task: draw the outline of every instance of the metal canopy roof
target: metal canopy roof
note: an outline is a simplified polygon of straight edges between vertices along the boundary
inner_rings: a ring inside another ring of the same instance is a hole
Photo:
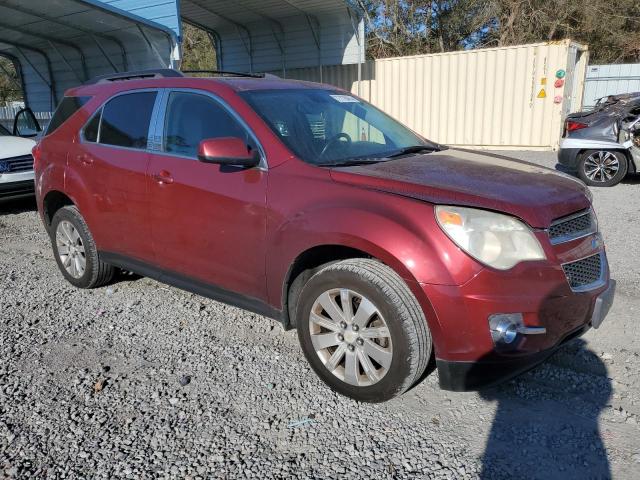
[[[0,54],[12,60],[20,77],[27,104],[35,111],[52,111],[66,89],[79,84],[94,76],[119,71],[134,70],[172,65],[178,38],[173,30],[143,18],[116,9],[95,0],[48,0],[44,1],[0,0]]]
[[[364,25],[360,14],[345,0],[181,0],[181,13],[183,20],[208,31],[215,40],[218,56],[218,67],[224,69],[250,71],[285,71],[294,68],[354,63],[361,63],[364,58]]]
[[[286,76],[287,69],[318,66],[342,64],[361,63],[364,59],[364,25],[360,14],[346,0],[0,0],[0,54],[12,60],[19,72],[26,103],[35,111],[48,112],[54,109],[65,90],[98,75],[124,71],[163,67],[179,67],[180,19],[208,31],[217,52],[219,69],[255,72],[274,72]]]

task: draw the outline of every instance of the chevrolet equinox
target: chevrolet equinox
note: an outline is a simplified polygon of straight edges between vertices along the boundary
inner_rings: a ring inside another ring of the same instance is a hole
[[[381,402],[405,392],[424,375],[433,357],[442,389],[470,390],[505,380],[540,363],[565,342],[601,324],[614,298],[605,251],[588,189],[581,182],[555,171],[501,156],[447,147],[426,140],[362,99],[332,86],[245,74],[194,78],[169,69],[99,77],[66,93],[44,137],[34,149],[38,207],[62,275],[77,288],[95,288],[110,282],[116,269],[124,269],[282,321],[285,328],[296,328],[303,352],[315,373],[335,391],[361,401]]]

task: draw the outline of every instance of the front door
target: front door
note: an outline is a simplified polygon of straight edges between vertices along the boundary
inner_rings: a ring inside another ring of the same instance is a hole
[[[170,275],[178,275],[188,282],[194,280],[210,286],[262,300],[266,299],[265,264],[265,248],[267,171],[259,167],[247,169],[203,163],[197,160],[197,148],[203,139],[226,137],[240,137],[252,148],[258,148],[253,136],[219,100],[207,94],[188,91],[172,91],[167,94],[165,115],[157,127],[161,138],[160,152],[152,152],[149,167],[151,227],[156,263]]]

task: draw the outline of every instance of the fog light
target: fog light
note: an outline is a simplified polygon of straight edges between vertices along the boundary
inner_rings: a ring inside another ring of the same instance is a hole
[[[511,344],[516,339],[519,329],[523,324],[523,318],[521,313],[512,313],[510,314],[494,314],[489,317],[489,326],[494,344]]]

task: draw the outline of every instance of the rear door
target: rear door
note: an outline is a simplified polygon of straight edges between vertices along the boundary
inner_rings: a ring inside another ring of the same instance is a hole
[[[265,247],[267,170],[262,167],[247,169],[203,163],[196,158],[199,142],[206,138],[239,137],[252,147],[261,150],[254,136],[238,116],[218,98],[205,92],[186,90],[166,90],[156,129],[158,151],[152,152],[149,167],[151,233],[157,264],[170,275],[186,277],[188,282],[193,280],[258,299],[265,299]]]
[[[103,251],[145,261],[152,261],[153,254],[149,240],[150,236],[148,197],[146,175],[147,164],[149,159],[148,140],[151,121],[158,92],[154,90],[143,90],[120,94],[107,101],[86,124],[81,133],[79,142],[74,145],[74,150],[69,157],[70,167],[79,174],[89,199],[91,211],[88,222],[99,249]]]

